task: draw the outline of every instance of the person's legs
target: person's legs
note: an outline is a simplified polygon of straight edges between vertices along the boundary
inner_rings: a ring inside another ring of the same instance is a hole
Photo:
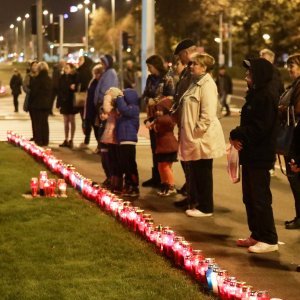
[[[73,143],[76,127],[75,119],[75,115],[74,114],[70,114],[72,115],[69,115],[69,120],[71,128],[71,134],[69,142],[69,145],[72,149],[73,147]]]
[[[84,133],[85,135],[84,144],[88,145],[90,141],[90,137],[92,128],[92,124],[91,120],[87,119],[85,121],[84,119],[85,124]]]
[[[213,160],[211,159],[200,159],[192,162],[192,170],[191,174],[193,185],[192,189],[193,193],[193,197],[196,201],[196,208],[204,213],[213,213],[213,176],[212,172]]]
[[[19,95],[17,94],[13,94],[13,100],[15,112],[18,112],[18,105],[19,107],[18,99]]]
[[[43,146],[47,146],[49,143],[49,125],[48,120],[49,112],[47,111],[41,111],[40,114],[40,124],[42,137],[41,135],[41,141]]]
[[[251,197],[247,200],[251,202],[251,215],[247,218],[251,218],[251,228],[254,227],[254,231],[251,236],[257,241],[273,245],[277,244],[278,240],[273,214],[272,205],[272,196],[270,188],[270,175],[268,169],[258,169],[247,166],[243,166],[243,169],[247,169],[246,171],[248,176],[245,179],[243,176],[243,180],[248,180]],[[245,192],[243,188],[243,193]]]

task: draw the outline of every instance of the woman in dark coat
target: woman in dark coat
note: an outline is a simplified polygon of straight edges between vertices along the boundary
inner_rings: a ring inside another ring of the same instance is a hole
[[[276,95],[271,82],[273,74],[273,68],[272,64],[263,58],[257,59],[245,60],[243,65],[247,68],[246,75],[246,80],[249,88],[246,97],[246,102],[242,108],[240,125],[230,132],[230,142],[239,152],[240,163],[242,166],[242,183],[243,199],[246,209],[249,231],[251,232],[250,237],[237,240],[237,245],[243,247],[248,247],[248,252],[261,253],[274,251],[278,251],[278,239],[274,221],[272,206],[272,196],[270,188],[270,175],[269,170],[273,165],[275,160],[276,130],[278,107]]]
[[[15,108],[14,112],[18,112],[18,107],[19,105],[18,98],[21,93],[21,89],[23,82],[22,77],[18,70],[16,69],[14,69],[14,73],[10,80],[10,87],[12,91],[14,107]]]
[[[156,142],[155,133],[151,125],[153,120],[155,116],[155,105],[165,96],[174,96],[174,81],[172,77],[167,74],[167,69],[165,68],[163,59],[158,55],[153,55],[147,58],[146,62],[150,75],[147,77],[146,84],[142,97],[142,101],[146,104],[147,116],[145,123],[146,126],[149,130],[151,146],[152,154],[153,165],[152,170],[152,174],[151,178],[142,183],[142,186],[147,187],[160,187],[160,177],[158,169],[158,164],[155,153],[156,147]]]
[[[48,74],[49,68],[47,62],[39,62],[37,67],[38,69],[38,75],[32,78],[30,82],[30,99],[29,108],[31,112],[32,116],[33,127],[34,135],[33,133],[35,143],[40,146],[47,146],[49,143],[49,129],[48,118],[51,108],[52,82],[52,81]]]
[[[76,89],[76,82],[78,82],[75,66],[71,63],[67,63],[64,68],[64,74],[60,77],[59,82],[58,91],[57,108],[59,108],[62,115],[63,113],[64,121],[64,125],[65,139],[63,143],[58,146],[62,147],[66,147],[73,148],[73,140],[75,133],[76,126],[75,121],[75,114],[79,111],[73,107],[73,103],[74,97],[74,93]]]

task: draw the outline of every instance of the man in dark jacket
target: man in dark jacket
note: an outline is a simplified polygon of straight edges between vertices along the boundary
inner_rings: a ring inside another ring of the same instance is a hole
[[[224,107],[226,111],[225,117],[226,116],[230,116],[230,110],[229,105],[227,101],[228,95],[232,94],[232,81],[231,77],[227,74],[225,66],[221,66],[219,69],[219,73],[217,79],[216,78],[216,83],[218,90],[219,95],[219,99],[221,106],[221,114]]]
[[[247,68],[246,75],[246,80],[249,88],[246,97],[246,102],[242,109],[240,126],[231,131],[230,136],[230,143],[239,151],[240,161],[242,168],[242,181],[243,199],[246,209],[249,229],[251,233],[250,237],[245,239],[240,239],[236,242],[238,246],[247,247],[249,252],[262,253],[274,251],[278,251],[278,239],[274,222],[272,206],[272,196],[270,188],[270,175],[269,170],[272,166],[275,160],[275,151],[277,119],[277,102],[275,93],[272,88],[273,65],[265,59],[259,58],[260,59],[245,60],[243,65]]]
[[[18,107],[19,105],[18,98],[21,93],[21,89],[23,82],[21,75],[17,69],[14,69],[14,73],[10,80],[10,87],[12,92],[13,98],[14,108],[15,108],[14,112],[18,112]]]

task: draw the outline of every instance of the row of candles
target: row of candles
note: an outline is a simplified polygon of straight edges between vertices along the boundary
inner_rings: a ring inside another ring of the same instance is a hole
[[[68,183],[76,189],[81,192],[84,197],[98,204],[104,210],[112,215],[131,230],[149,242],[155,245],[156,249],[162,254],[173,261],[175,265],[183,269],[187,272],[204,287],[208,289],[221,299],[266,300],[270,299],[268,291],[256,291],[249,285],[229,275],[227,270],[222,269],[216,262],[214,258],[209,258],[204,256],[201,250],[193,249],[192,245],[182,236],[177,235],[170,227],[155,224],[152,216],[139,207],[134,207],[130,201],[125,201],[114,194],[94,183],[89,179],[78,173],[72,165],[66,165],[60,160],[53,156],[51,149],[44,149],[35,145],[34,143],[8,130],[7,135],[8,142],[21,147],[31,155],[37,159],[43,161],[46,166],[54,173],[63,177],[64,181]]]

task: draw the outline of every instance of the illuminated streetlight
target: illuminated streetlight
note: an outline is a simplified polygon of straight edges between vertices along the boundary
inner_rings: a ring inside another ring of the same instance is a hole
[[[71,6],[70,8],[70,12],[73,13],[77,12],[78,11],[78,7],[76,6]]]
[[[264,35],[262,36],[265,41],[266,41],[270,40],[271,36],[269,34],[265,33],[266,34],[262,34]]]
[[[16,21],[17,19],[17,22],[19,22],[23,19],[20,17],[21,16],[17,17]]]
[[[31,16],[27,13],[25,15],[26,20],[27,19]]]
[[[43,13],[44,17],[45,16],[49,14],[49,11],[48,10],[44,10]]]
[[[90,0],[84,0],[84,4],[87,5],[90,3]]]
[[[8,27],[11,29],[15,28],[14,27],[14,24],[12,24]]]
[[[214,38],[214,40],[216,43],[220,43],[221,41],[222,40],[218,37]]]
[[[0,36],[0,41],[1,43],[4,39],[4,37],[2,36]]]
[[[83,5],[82,4],[78,4],[77,7],[80,11],[83,7]]]

